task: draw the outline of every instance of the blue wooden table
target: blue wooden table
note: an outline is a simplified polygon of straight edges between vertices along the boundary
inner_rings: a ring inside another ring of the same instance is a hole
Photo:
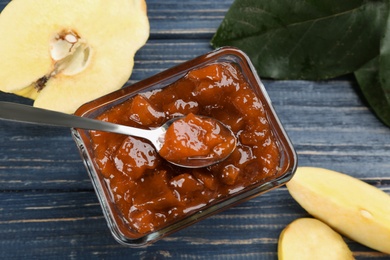
[[[294,219],[309,216],[292,198],[284,186],[221,213],[172,235],[146,248],[132,249],[118,244],[110,234],[97,199],[78,152],[68,129],[38,126],[0,121],[0,259],[86,259],[277,259],[277,242],[281,230]],[[300,165],[323,167],[347,173],[378,187],[390,194],[390,128],[386,127],[375,117],[362,99],[353,75],[332,80],[319,82],[307,81],[278,81],[263,79],[275,107],[297,151]],[[209,42],[233,0],[205,0],[169,1],[147,0],[151,31],[150,40],[135,56],[135,66],[129,84],[140,80],[212,50]],[[390,259],[390,255],[384,255],[347,239],[346,240],[357,259]],[[31,104],[30,100],[0,92],[0,100]],[[1,10],[9,1],[2,0],[0,4]]]

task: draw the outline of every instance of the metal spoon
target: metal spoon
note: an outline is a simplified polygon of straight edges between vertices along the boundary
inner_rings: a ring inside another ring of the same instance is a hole
[[[142,129],[111,123],[89,118],[53,111],[15,103],[0,101],[0,119],[37,124],[76,128],[91,130],[97,130],[144,138],[150,141],[156,149],[159,152],[164,143],[165,135],[166,131],[172,123],[180,118],[175,118],[168,121],[161,126],[157,128],[149,130]],[[204,156],[206,157],[201,157],[187,158],[179,162],[169,161],[172,163],[179,166],[189,168],[197,168],[206,167],[222,161],[228,157],[235,147],[235,143],[231,148],[232,150],[228,155],[222,158]],[[235,139],[234,135],[231,130],[222,123],[217,120],[213,119],[222,127],[227,129]]]

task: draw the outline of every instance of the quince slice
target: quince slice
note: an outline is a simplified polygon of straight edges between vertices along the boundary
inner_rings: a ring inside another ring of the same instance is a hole
[[[366,246],[384,253],[390,254],[390,195],[381,190],[358,179],[348,175],[327,169],[314,167],[298,167],[294,176],[287,184],[288,191],[297,202],[309,213],[316,218],[327,224],[339,233]]]
[[[327,225],[319,220],[311,218],[302,218],[295,220],[291,223],[281,232],[278,243],[278,259],[281,260],[327,260],[331,259],[334,260],[351,260],[355,259],[352,253],[341,236]]]
[[[0,34],[3,38],[0,42],[0,91],[18,94],[35,100],[34,106],[69,113],[73,113],[80,105],[120,88],[125,84],[131,75],[134,63],[134,56],[137,50],[145,44],[149,35],[149,23],[146,11],[146,4],[144,0],[68,0],[64,1],[54,0],[13,0],[4,9],[0,15]]]

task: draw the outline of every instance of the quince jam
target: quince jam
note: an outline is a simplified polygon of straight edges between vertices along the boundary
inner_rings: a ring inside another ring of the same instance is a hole
[[[91,130],[91,136],[96,158],[96,162],[110,189],[114,201],[120,214],[131,229],[143,234],[156,230],[190,214],[200,210],[207,205],[214,203],[251,185],[263,182],[271,178],[276,174],[280,159],[278,146],[272,133],[261,102],[242,74],[233,63],[226,62],[213,64],[190,71],[182,78],[162,89],[141,93],[101,114],[97,119],[147,129],[159,126],[171,118],[191,114],[212,117],[222,122],[234,132],[237,140],[236,148],[227,159],[215,165],[199,169],[182,168],[169,163],[160,156],[149,142],[140,138]]]
[[[192,168],[198,168],[202,166],[210,165],[218,162],[228,157],[235,148],[235,136],[231,131],[215,119],[198,116],[191,113],[186,116],[175,121],[167,128],[165,135],[164,142],[159,153],[162,157],[172,163],[182,166]]]

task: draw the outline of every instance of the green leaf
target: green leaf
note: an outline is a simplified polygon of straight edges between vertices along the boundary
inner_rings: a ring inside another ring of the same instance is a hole
[[[355,76],[364,95],[369,104],[376,114],[386,125],[390,126],[390,14],[387,20],[387,24],[385,28],[384,36],[380,43],[380,54],[361,68],[355,72]]]
[[[255,66],[260,76],[278,79],[322,79],[331,78],[353,72],[379,54],[379,44],[388,13],[388,0],[293,0],[280,0],[276,1],[264,0],[235,0],[213,38],[211,42],[214,47],[228,46],[236,46],[248,54]]]
[[[390,104],[390,15],[389,13],[386,26],[384,36],[381,41],[380,51],[379,68],[379,77],[381,85],[381,87],[387,100],[387,103]]]
[[[388,126],[390,126],[390,103],[386,97],[384,90],[381,83],[379,69],[379,56],[369,62],[361,68],[355,72],[355,76],[358,82],[363,94],[370,106],[374,111],[380,120]],[[387,73],[387,77],[389,80],[389,73]]]

